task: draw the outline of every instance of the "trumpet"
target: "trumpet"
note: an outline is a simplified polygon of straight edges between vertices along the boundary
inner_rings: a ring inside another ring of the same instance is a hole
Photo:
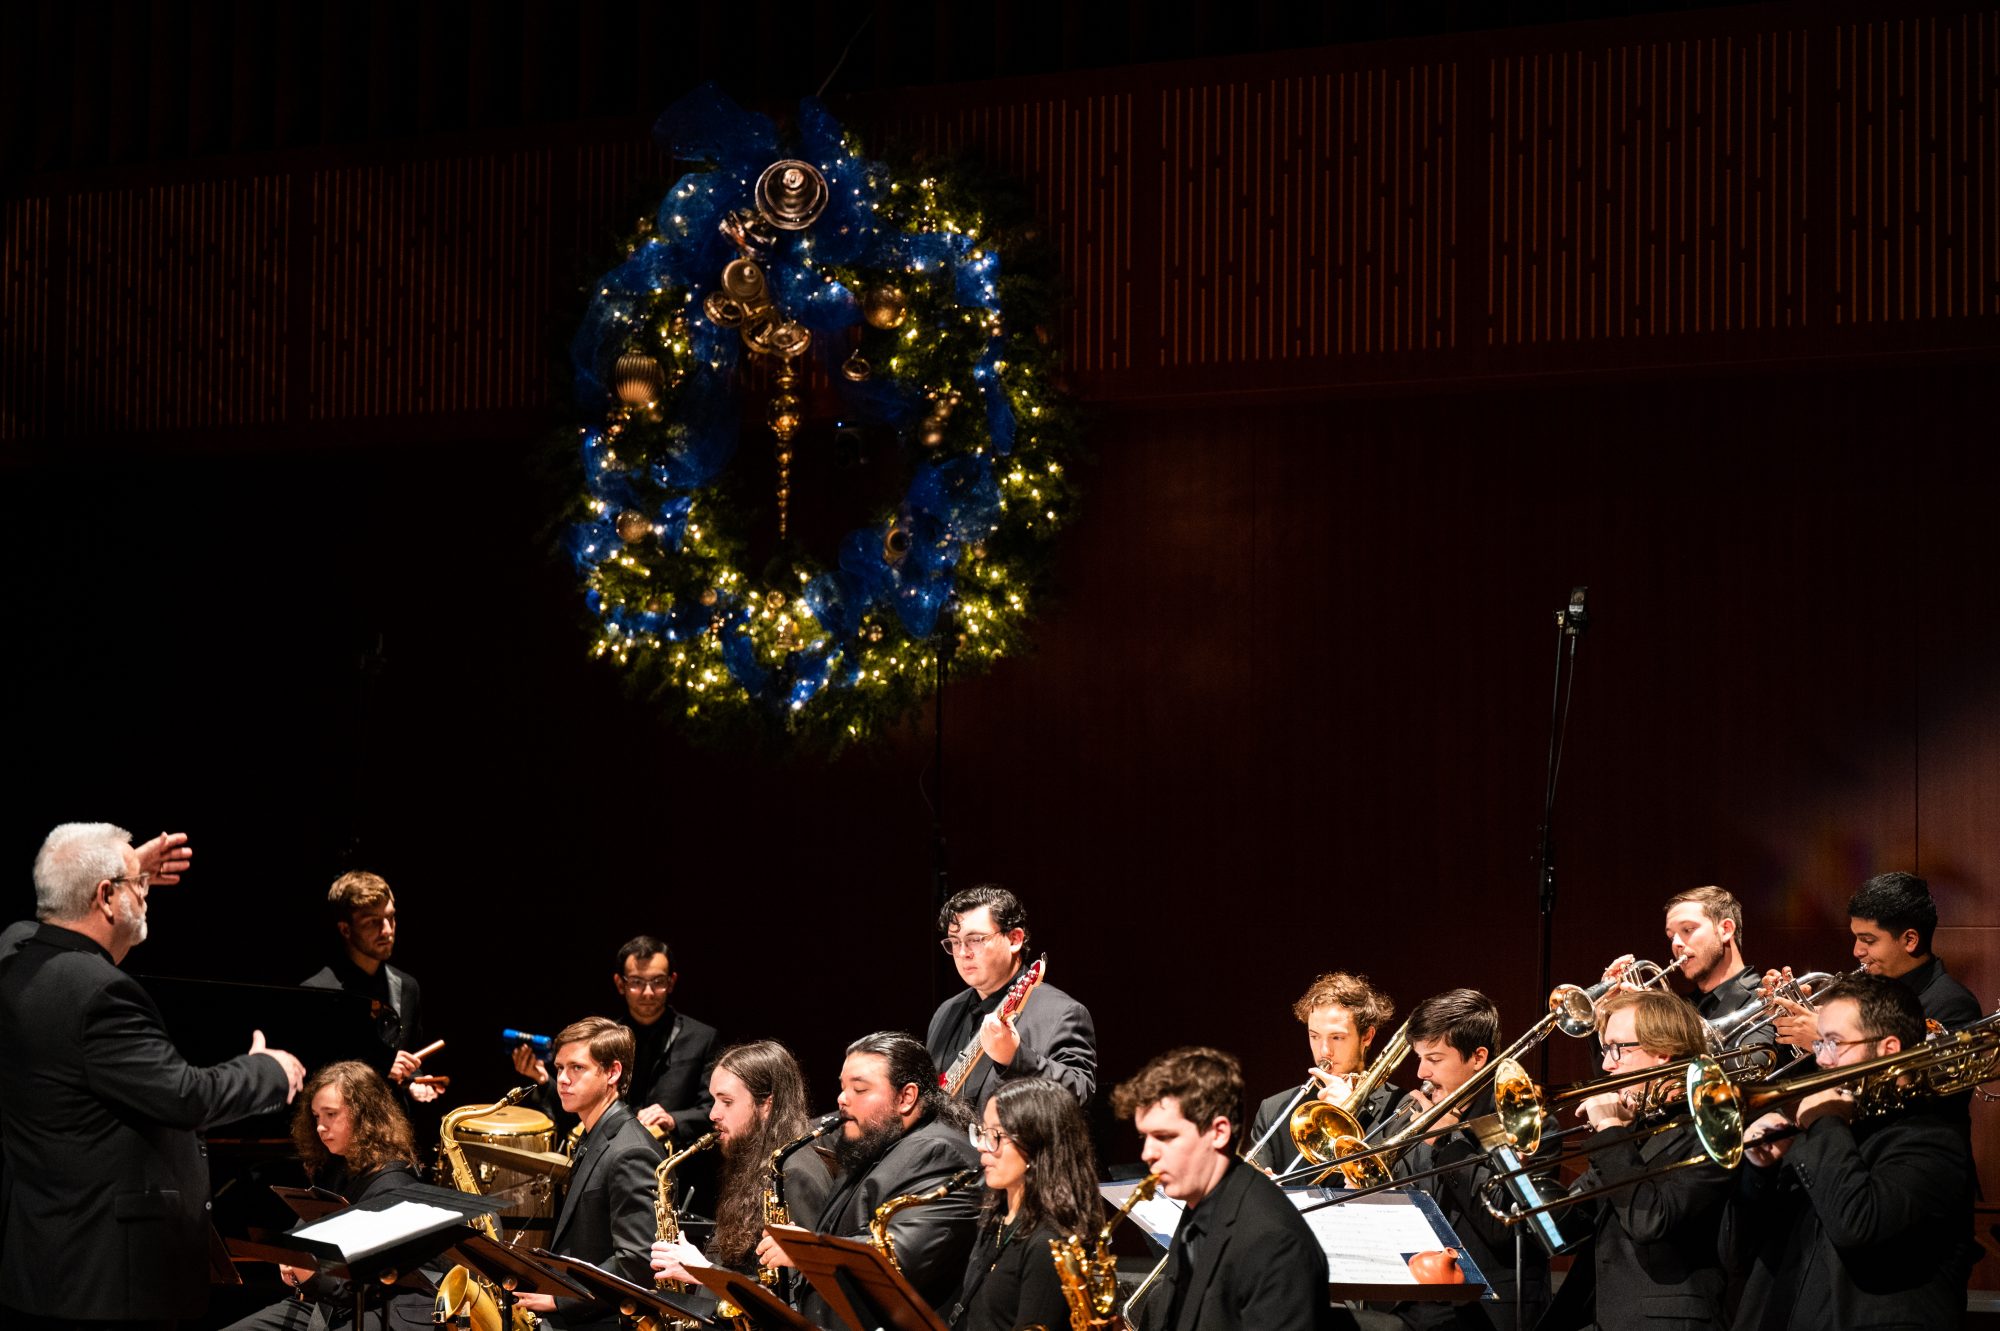
[[[1720,1050],[1740,1047],[1754,1034],[1772,1024],[1786,1012],[1785,1002],[1797,1003],[1809,1007],[1817,1007],[1817,995],[1823,994],[1827,986],[1842,978],[1831,973],[1814,971],[1798,975],[1777,985],[1759,1002],[1749,1004],[1704,1024],[1710,1035],[1712,1048]],[[1848,975],[1866,974],[1866,967],[1858,967]]]
[[[1687,958],[1684,954],[1665,966],[1648,960],[1634,960],[1617,979],[1603,980],[1586,988],[1573,984],[1558,985],[1549,996],[1550,1008],[1560,1008],[1562,1015],[1557,1023],[1563,1034],[1580,1039],[1593,1033],[1597,1024],[1597,1007],[1606,994],[1623,986],[1640,989],[1664,988],[1673,976],[1680,974]]]

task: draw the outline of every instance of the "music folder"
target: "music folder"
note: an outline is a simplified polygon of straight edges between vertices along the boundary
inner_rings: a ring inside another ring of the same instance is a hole
[[[766,1231],[851,1331],[878,1331],[881,1327],[898,1331],[948,1331],[943,1322],[893,1265],[874,1246],[839,1237],[817,1234],[796,1226],[770,1225]]]
[[[534,1254],[537,1259],[564,1276],[576,1289],[578,1294],[617,1310],[625,1317],[649,1314],[663,1324],[670,1318],[691,1319],[705,1326],[715,1322],[714,1303],[704,1292],[671,1291],[637,1283],[581,1259],[559,1255],[537,1249]]]
[[[753,1276],[723,1267],[692,1267],[688,1272],[718,1298],[725,1299],[741,1310],[743,1316],[756,1331],[818,1331],[812,1323],[780,1300]]]
[[[316,1257],[322,1271],[344,1275],[359,1287],[392,1270],[406,1276],[473,1233],[467,1221],[493,1211],[490,1201],[464,1193],[422,1185],[412,1185],[395,1192],[336,1210],[294,1228],[285,1237],[289,1244]]]
[[[469,1268],[503,1291],[545,1294],[555,1297],[590,1297],[590,1291],[552,1268],[539,1250],[530,1251],[494,1241],[475,1230],[467,1234],[445,1254],[445,1261]]]

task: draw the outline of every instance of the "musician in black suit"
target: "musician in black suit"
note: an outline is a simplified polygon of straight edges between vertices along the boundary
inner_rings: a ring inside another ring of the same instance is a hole
[[[668,1001],[679,980],[666,942],[642,934],[624,943],[615,957],[613,983],[625,1005],[635,1040],[630,1086],[621,1096],[642,1127],[657,1130],[678,1147],[690,1144],[709,1130],[710,1095],[706,1075],[716,1053],[717,1029],[674,1010]],[[512,1052],[515,1069],[544,1088],[537,1100],[564,1131],[571,1126],[557,1102],[549,1069],[524,1043]]]
[[[576,1117],[584,1132],[572,1150],[572,1171],[548,1249],[555,1254],[578,1258],[636,1283],[650,1282],[650,1249],[655,1236],[656,1168],[665,1155],[660,1144],[645,1131],[619,1097],[629,1081],[634,1037],[627,1028],[604,1017],[590,1017],[571,1024],[555,1037],[555,1080],[564,1110]],[[554,1314],[555,1329],[614,1320],[616,1308],[588,1300],[523,1294],[517,1304],[537,1314]]]
[[[12,1330],[83,1322],[166,1324],[202,1314],[208,1299],[208,1178],[199,1130],[276,1108],[292,1099],[305,1077],[298,1059],[253,1035],[250,1053],[209,1068],[191,1068],[170,1043],[152,999],[117,964],[145,937],[152,872],[124,830],[107,824],[68,824],[51,831],[33,865],[39,926],[0,962],[0,1120],[4,1124],[5,1180],[0,1205],[0,1321]]]
[[[1395,1310],[1407,1326],[1509,1331],[1532,1326],[1547,1304],[1548,1255],[1528,1234],[1493,1217],[1480,1195],[1493,1178],[1487,1147],[1468,1130],[1409,1145],[1393,1169],[1399,1177],[1446,1166],[1460,1166],[1418,1184],[1430,1194],[1497,1297],[1466,1304],[1403,1303]],[[1449,1101],[1454,1107],[1431,1124],[1440,1129],[1492,1115],[1495,1107],[1491,1087],[1465,1093],[1500,1049],[1500,1016],[1491,999],[1475,990],[1455,989],[1427,998],[1412,1010],[1406,1030],[1422,1084],[1406,1096],[1388,1136]]]
[[[1740,902],[1727,890],[1711,885],[1681,891],[1667,901],[1665,923],[1673,965],[1694,987],[1693,1003],[1699,1016],[1712,1024],[1759,1000],[1762,973],[1745,962],[1742,947],[1744,916]],[[1771,1026],[1765,1025],[1738,1042],[1747,1045],[1774,1045],[1777,1037]],[[1620,972],[1630,958],[1622,958],[1605,973],[1608,977]]]
[[[1766,1113],[1745,1129],[1745,1163],[1724,1221],[1723,1250],[1746,1279],[1733,1325],[1741,1331],[1860,1327],[1930,1328],[1957,1325],[1964,1319],[1975,1167],[1963,1128],[1929,1102],[1859,1124],[1851,1087],[1834,1087],[1805,1096],[1791,1113]],[[1925,1039],[1925,1016],[1913,992],[1889,978],[1874,975],[1844,978],[1827,989],[1816,1010],[1821,1068],[1836,1068],[1919,1047]],[[1766,1134],[1794,1129],[1798,1135],[1758,1141]]]
[[[1985,1015],[1975,994],[1946,972],[1943,961],[1932,953],[1932,940],[1939,918],[1926,879],[1901,871],[1872,876],[1851,898],[1848,906],[1855,961],[1870,974],[1896,979],[1917,996],[1925,1018],[1938,1021],[1948,1032],[1965,1028]]]
[[[361,1060],[342,1060],[315,1071],[298,1100],[290,1132],[311,1183],[354,1204],[393,1195],[418,1183],[413,1131],[387,1081]],[[231,1325],[226,1331],[311,1331],[352,1322],[354,1295],[349,1280],[306,1268],[280,1266],[281,1276],[293,1295]],[[423,1293],[383,1291],[370,1296],[369,1331],[381,1327],[385,1309],[389,1331],[427,1331],[432,1326],[433,1298]]]
[[[963,1188],[938,1200],[903,1208],[890,1220],[888,1231],[897,1262],[905,1278],[934,1309],[947,1309],[963,1275],[977,1226],[977,1201],[965,1189],[979,1180],[979,1155],[968,1136],[969,1112],[941,1092],[932,1060],[914,1037],[903,1032],[878,1032],[849,1045],[842,1068],[838,1106],[845,1118],[833,1149],[841,1171],[815,1220],[794,1212],[793,1219],[816,1232],[869,1242],[869,1223],[878,1207],[897,1197],[930,1190],[966,1173]],[[808,1291],[801,1300],[800,1312],[828,1327],[838,1323],[822,1298]],[[757,1247],[760,1263],[777,1268],[792,1265],[768,1236]]]
[[[344,990],[369,997],[384,1048],[378,1066],[389,1081],[403,1088],[412,1100],[426,1104],[439,1096],[435,1086],[413,1082],[421,1067],[415,1052],[424,1045],[421,988],[414,976],[389,962],[395,946],[398,925],[394,893],[384,879],[373,873],[356,871],[341,875],[329,888],[326,901],[342,946],[341,955],[303,982],[303,987]]]
[[[969,1108],[981,1106],[1004,1079],[1039,1076],[1060,1083],[1081,1103],[1087,1103],[1095,1089],[1097,1061],[1093,1021],[1086,1007],[1061,989],[1045,982],[1034,988],[1016,1017],[1004,1021],[998,1010],[1026,964],[1027,915],[1015,895],[1001,886],[983,885],[956,893],[940,911],[941,942],[968,988],[939,1007],[930,1022],[925,1043],[933,1063],[946,1071],[976,1040],[981,1055],[955,1096]]]
[[[1160,1055],[1112,1092],[1113,1114],[1132,1120],[1143,1139],[1142,1160],[1158,1177],[1159,1192],[1185,1206],[1161,1276],[1133,1310],[1137,1331],[1324,1331],[1338,1323],[1329,1299],[1327,1259],[1315,1236],[1281,1189],[1260,1171],[1239,1161],[1231,1149],[1238,1131],[1244,1092],[1240,1065],[1232,1055],[1211,1048],[1185,1047]]]
[[[1371,985],[1366,976],[1337,971],[1320,975],[1293,1006],[1294,1016],[1306,1027],[1313,1063],[1309,1073],[1316,1086],[1314,1097],[1328,1103],[1341,1103],[1348,1094],[1352,1080],[1365,1070],[1374,1040],[1395,1014],[1392,999]],[[1281,1119],[1288,1119],[1304,1088],[1296,1087],[1272,1094],[1260,1104],[1252,1121],[1250,1140],[1258,1145],[1250,1160],[1273,1173],[1283,1173],[1304,1163]],[[1365,1132],[1390,1112],[1401,1092],[1384,1080],[1369,1095],[1355,1116]]]
[[[1701,1157],[1701,1145],[1686,1118],[1666,1133],[1633,1127],[1644,1108],[1670,1112],[1682,1107],[1660,1097],[1677,1095],[1677,1078],[1599,1093],[1578,1107],[1594,1131],[1590,1168],[1572,1185],[1574,1194],[1614,1186],[1603,1198],[1579,1203],[1569,1214],[1590,1227],[1589,1249],[1580,1253],[1537,1331],[1591,1327],[1599,1331],[1699,1331],[1723,1324],[1726,1279],[1717,1248],[1722,1212],[1735,1184],[1731,1175],[1713,1163],[1658,1173],[1668,1164]],[[1706,1053],[1705,1035],[1692,1009],[1675,995],[1651,990],[1614,992],[1598,1003],[1598,1029],[1606,1074],[1632,1073]]]

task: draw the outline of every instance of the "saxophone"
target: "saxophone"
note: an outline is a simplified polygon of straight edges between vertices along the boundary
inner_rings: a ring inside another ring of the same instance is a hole
[[[694,1145],[673,1153],[658,1163],[652,1172],[655,1190],[652,1199],[652,1237],[663,1243],[671,1243],[680,1236],[680,1217],[674,1213],[674,1172],[685,1159],[716,1144],[715,1133],[704,1133]],[[671,1291],[686,1291],[688,1283],[659,1275],[652,1282],[656,1288]],[[690,1327],[701,1324],[676,1318],[672,1325]]]
[[[926,1192],[906,1194],[891,1198],[876,1208],[869,1224],[872,1244],[897,1271],[903,1271],[888,1228],[891,1219],[903,1209],[936,1201],[983,1178],[983,1169],[969,1168],[958,1172],[944,1183]]]
[[[433,1310],[433,1322],[443,1323],[466,1318],[479,1331],[500,1331],[498,1300],[489,1282],[463,1266],[454,1266],[439,1285]],[[456,1125],[465,1118],[483,1115],[517,1103],[531,1093],[534,1088],[521,1085],[492,1105],[463,1107],[448,1112],[442,1121],[440,1155],[456,1189],[475,1196],[481,1195],[477,1179],[455,1135]],[[535,1331],[539,1323],[534,1314],[518,1307],[514,1308],[510,1331]],[[473,1218],[475,1227],[493,1242],[502,1242],[498,1225],[491,1213]]]
[[[770,1167],[762,1188],[762,1218],[765,1226],[792,1224],[784,1192],[783,1166],[791,1155],[841,1124],[844,1116],[838,1111],[833,1111],[814,1121],[809,1131],[773,1152]],[[759,1265],[757,1273],[758,1282],[767,1287],[775,1287],[778,1277],[778,1269]]]
[[[1050,1240],[1051,1253],[1066,1303],[1069,1307],[1071,1331],[1096,1331],[1106,1328],[1123,1328],[1127,1322],[1117,1313],[1118,1295],[1116,1260],[1110,1251],[1110,1238],[1116,1226],[1139,1203],[1151,1198],[1158,1184],[1158,1174],[1149,1174],[1140,1182],[1118,1211],[1103,1224],[1096,1238],[1094,1254],[1086,1251],[1080,1235]]]

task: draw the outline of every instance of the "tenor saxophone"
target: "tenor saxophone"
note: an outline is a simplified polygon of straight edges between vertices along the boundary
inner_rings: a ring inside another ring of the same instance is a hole
[[[869,1222],[871,1242],[899,1273],[902,1269],[888,1226],[893,1217],[903,1209],[934,1202],[983,1178],[983,1169],[969,1168],[958,1172],[944,1183],[926,1192],[906,1194],[891,1198],[876,1208]]]
[[[1158,1174],[1148,1174],[1113,1216],[1107,1219],[1096,1236],[1094,1252],[1087,1252],[1080,1234],[1048,1241],[1064,1298],[1069,1307],[1071,1331],[1101,1331],[1105,1328],[1123,1328],[1125,1320],[1117,1315],[1118,1291],[1116,1260],[1109,1248],[1114,1227],[1138,1204],[1152,1197],[1158,1183]]]
[[[489,1282],[465,1266],[454,1266],[439,1284],[433,1310],[433,1322],[442,1323],[466,1317],[478,1331],[499,1331],[498,1300]],[[524,1099],[534,1088],[521,1085],[492,1105],[463,1107],[447,1112],[441,1125],[440,1155],[450,1174],[454,1188],[475,1196],[481,1195],[477,1179],[454,1133],[457,1124],[467,1118],[491,1113]],[[515,1306],[511,1321],[511,1331],[536,1331],[539,1322],[533,1313]],[[488,1238],[497,1243],[502,1241],[498,1225],[491,1213],[474,1217],[474,1225]]]

